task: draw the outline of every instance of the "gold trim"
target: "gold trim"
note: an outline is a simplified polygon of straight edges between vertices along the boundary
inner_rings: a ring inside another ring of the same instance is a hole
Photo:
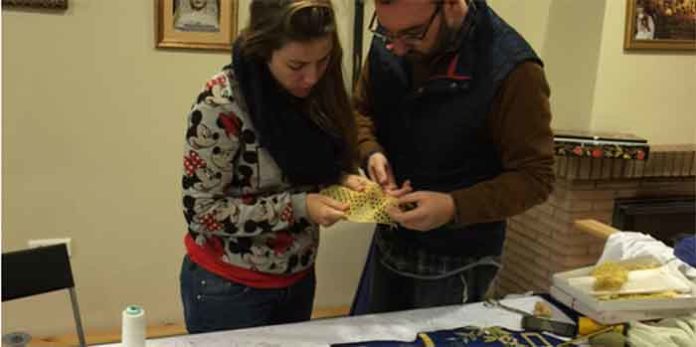
[[[433,340],[425,333],[419,333],[418,336],[423,342],[424,343],[424,347],[435,347],[435,344]]]
[[[662,39],[650,40],[633,40],[633,33],[635,26],[635,4],[637,0],[626,0],[626,14],[624,40],[624,50],[696,50],[696,40],[666,40]]]
[[[231,51],[233,41],[236,37],[238,28],[238,1],[232,0],[220,0],[220,31],[215,33],[199,32],[181,32],[174,29],[173,6],[173,0],[155,0],[155,40],[157,48],[201,49],[210,50]]]
[[[66,10],[68,7],[68,0],[2,0],[2,7],[25,7],[34,8],[55,9]]]
[[[524,332],[526,333],[521,333],[520,336],[528,343],[530,347],[545,346],[549,347],[553,347],[553,346],[542,334],[535,332]],[[544,345],[538,345],[533,341],[530,339],[530,335],[531,336],[538,338],[543,344]]]

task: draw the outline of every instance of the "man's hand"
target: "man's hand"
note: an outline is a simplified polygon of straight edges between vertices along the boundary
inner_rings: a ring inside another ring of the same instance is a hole
[[[341,220],[346,218],[345,212],[349,209],[349,205],[338,201],[323,195],[311,193],[312,194],[307,194],[306,201],[308,217],[309,217],[311,221],[324,227],[328,227]]]
[[[409,204],[416,204],[415,208],[408,211],[404,211],[394,206],[387,209],[387,212],[391,218],[399,224],[409,229],[421,231],[426,231],[434,229],[443,225],[449,222],[454,218],[455,212],[455,205],[452,196],[448,194],[428,191],[419,191],[407,194],[399,198],[398,205]]]
[[[396,187],[393,189],[389,189],[385,190],[385,193],[390,196],[397,198],[399,198],[413,191],[410,181],[411,180],[406,180],[403,184],[401,188]]]
[[[362,176],[350,174],[343,177],[341,181],[341,185],[355,191],[359,192],[363,192],[367,186],[370,181]]]
[[[396,189],[397,187],[390,164],[384,154],[378,152],[371,154],[368,160],[368,174],[371,180],[378,183],[386,191]]]

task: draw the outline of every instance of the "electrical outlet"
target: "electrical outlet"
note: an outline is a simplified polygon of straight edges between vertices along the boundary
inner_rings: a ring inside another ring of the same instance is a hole
[[[28,248],[34,248],[54,245],[61,244],[66,244],[68,255],[70,258],[71,254],[71,238],[54,238],[50,239],[44,239],[28,240]]]

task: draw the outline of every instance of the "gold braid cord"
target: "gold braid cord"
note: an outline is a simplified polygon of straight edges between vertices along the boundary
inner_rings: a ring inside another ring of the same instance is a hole
[[[334,185],[322,190],[321,194],[343,203],[348,203],[350,207],[347,213],[347,220],[360,223],[374,223],[391,225],[395,225],[394,221],[390,218],[386,212],[386,208],[390,206],[397,206],[397,199],[386,195],[378,184],[370,181],[362,192],[358,192],[342,186]]]

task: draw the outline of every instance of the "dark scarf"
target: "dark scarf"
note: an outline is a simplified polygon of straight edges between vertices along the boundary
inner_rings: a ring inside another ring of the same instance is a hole
[[[284,175],[293,185],[315,185],[334,184],[339,181],[342,171],[342,154],[346,149],[345,142],[323,130],[303,111],[302,106],[305,100],[293,96],[283,89],[276,81],[269,70],[266,63],[244,57],[237,42],[233,48],[233,57],[232,68],[239,83],[248,108],[251,120],[259,136],[259,142],[270,154],[276,162]]]

